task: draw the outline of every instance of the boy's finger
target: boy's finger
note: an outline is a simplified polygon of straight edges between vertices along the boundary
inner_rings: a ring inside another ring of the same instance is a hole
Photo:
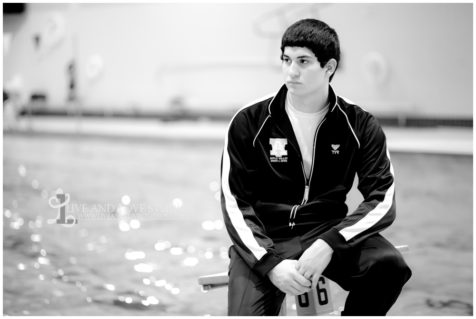
[[[320,276],[314,275],[312,277],[312,284],[311,286],[312,290],[316,290],[319,279]]]
[[[300,261],[296,262],[295,266],[296,270],[298,270],[299,271],[301,267],[301,264],[298,262]]]
[[[301,274],[298,272],[297,271],[294,275],[294,280],[299,284],[304,287],[311,287],[311,280],[310,280],[306,278]]]

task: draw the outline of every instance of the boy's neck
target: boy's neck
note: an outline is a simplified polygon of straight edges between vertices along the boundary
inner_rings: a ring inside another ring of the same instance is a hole
[[[287,97],[294,108],[295,108],[299,111],[307,113],[315,113],[320,111],[327,106],[328,102],[329,89],[327,85],[324,90],[316,92],[312,94],[302,96],[298,96],[293,94],[288,91]]]

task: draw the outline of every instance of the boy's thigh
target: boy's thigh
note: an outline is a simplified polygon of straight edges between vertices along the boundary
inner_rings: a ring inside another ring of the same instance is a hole
[[[346,290],[351,290],[352,286],[355,282],[354,278],[361,278],[376,264],[388,259],[391,263],[406,264],[400,252],[389,241],[379,234],[376,234],[366,239],[359,245],[340,254],[334,256],[323,274],[323,275],[336,282]]]
[[[286,295],[275,287],[267,277],[263,277],[252,271],[237,253],[233,247],[230,248],[230,265],[228,291],[228,315],[278,315],[283,301]]]

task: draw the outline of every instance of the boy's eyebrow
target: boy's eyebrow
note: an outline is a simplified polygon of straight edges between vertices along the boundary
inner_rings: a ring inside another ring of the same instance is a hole
[[[301,55],[295,58],[298,58],[296,59],[307,58],[312,58],[310,59],[314,58],[310,55]],[[288,57],[289,59],[289,55],[285,54],[282,54],[283,57]]]

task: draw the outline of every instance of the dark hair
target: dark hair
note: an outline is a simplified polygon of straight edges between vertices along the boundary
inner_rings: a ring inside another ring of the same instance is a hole
[[[281,53],[284,54],[285,47],[304,47],[310,49],[314,54],[320,63],[321,67],[324,67],[327,62],[333,58],[337,61],[336,71],[339,64],[340,58],[340,46],[338,36],[335,30],[330,27],[325,23],[316,19],[304,19],[296,22],[287,28],[282,37],[281,46]],[[335,74],[335,71],[330,78],[330,82]]]

